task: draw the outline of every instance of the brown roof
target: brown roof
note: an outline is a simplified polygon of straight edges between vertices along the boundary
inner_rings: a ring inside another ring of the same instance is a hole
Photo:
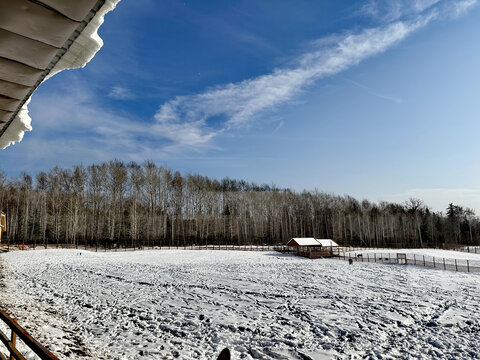
[[[13,120],[20,109],[68,49],[73,42],[106,1],[104,0],[0,0],[0,138]]]

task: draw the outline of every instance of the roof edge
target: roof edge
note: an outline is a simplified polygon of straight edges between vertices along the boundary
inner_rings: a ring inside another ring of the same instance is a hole
[[[31,118],[28,114],[28,104],[34,92],[40,84],[54,75],[66,69],[80,68],[85,66],[103,46],[103,42],[97,33],[99,28],[104,23],[104,16],[115,8],[117,4],[120,0],[98,0],[96,4],[59,51],[47,68],[43,72],[35,84],[19,105],[17,109],[4,127],[0,132],[0,149],[4,149],[16,142],[20,142],[23,138],[25,131],[32,131]]]

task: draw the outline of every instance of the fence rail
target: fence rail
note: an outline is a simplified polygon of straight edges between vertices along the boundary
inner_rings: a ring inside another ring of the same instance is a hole
[[[60,248],[65,249],[73,249],[95,251],[100,251],[104,252],[108,251],[112,252],[125,251],[148,250],[218,250],[241,251],[257,251],[261,252],[268,251],[274,251],[286,254],[290,254],[314,259],[319,258],[336,256],[331,247],[324,248],[320,249],[316,248],[304,248],[292,246],[280,245],[199,245],[177,246],[125,247],[76,247],[75,245],[67,244],[49,245],[46,247],[31,247],[24,245],[19,245],[14,248],[21,250],[38,249],[56,249]]]
[[[152,246],[141,245],[119,246],[113,244],[105,246],[105,244],[96,246],[88,245],[89,246],[70,244],[53,244],[32,246],[34,244],[25,244],[11,245],[0,244],[0,251],[17,250],[54,249],[72,249],[96,251],[125,251],[148,250],[170,250],[174,249],[193,250],[226,250],[249,251],[276,251],[279,249],[290,248],[286,246],[276,245],[196,245],[160,246],[156,245]]]
[[[480,254],[480,246],[460,246],[458,247],[454,247],[452,250],[458,251],[471,253]]]
[[[7,313],[0,309],[0,320],[10,329],[11,333],[10,337],[0,330],[0,340],[6,348],[8,354],[2,354],[0,350],[0,360],[26,360],[26,358],[17,348],[17,337],[32,351],[42,360],[59,360],[56,356],[48,350],[31,336],[30,336],[26,330],[19,326],[15,319],[11,318]]]
[[[9,250],[15,249],[16,250],[55,249],[73,249],[95,251],[99,252],[110,251],[125,251],[148,250],[176,250],[174,249],[183,250],[225,250],[248,251],[277,251],[278,249],[289,248],[285,246],[265,245],[198,245],[176,246],[119,246],[77,246],[70,244],[53,244],[45,246],[38,246],[34,247],[29,245],[18,245],[14,246],[10,245]],[[4,246],[5,251],[8,249]]]
[[[122,244],[113,244],[107,245],[104,243],[100,245],[80,245],[59,243],[57,244],[38,245],[30,244],[18,244],[14,245],[0,244],[0,251],[5,250],[18,249],[22,250],[37,249],[72,249],[96,251],[119,251],[152,250],[168,250],[173,249],[196,250],[226,250],[249,251],[277,251],[285,253],[298,253],[299,247],[282,245],[253,245],[249,244],[239,245],[214,245],[210,244],[206,245],[173,245],[169,246],[149,245],[133,245],[125,246]],[[328,251],[336,255],[344,252],[355,251],[390,249],[391,248],[355,247],[342,247],[326,247],[323,251]]]
[[[472,262],[467,259],[453,259],[406,253],[360,253],[344,252],[338,257],[345,260],[349,260],[357,262],[376,262],[403,265],[412,265],[428,267],[439,269],[463,272],[480,273],[480,257],[478,262]]]

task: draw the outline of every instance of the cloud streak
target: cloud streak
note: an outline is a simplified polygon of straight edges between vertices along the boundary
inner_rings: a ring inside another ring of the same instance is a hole
[[[476,4],[477,0],[468,0],[445,2],[439,0],[395,1],[387,1],[387,7],[383,10],[380,1],[374,0],[368,2],[363,11],[382,18],[382,25],[355,33],[349,33],[312,42],[310,50],[297,58],[292,67],[275,69],[272,73],[243,81],[209,88],[203,93],[185,96],[179,96],[163,104],[155,115],[156,124],[155,128],[159,135],[181,146],[194,147],[205,147],[217,136],[231,130],[250,126],[264,115],[293,100],[303,91],[320,79],[339,73],[370,57],[382,53],[407,37],[414,32],[435,20],[454,15],[460,15]]]
[[[382,22],[387,22],[394,21],[406,16],[412,16],[427,10],[440,3],[442,0],[367,0],[361,7],[360,13],[366,16]]]
[[[376,91],[369,87],[355,81],[347,78],[341,77],[341,79],[363,90],[369,94],[379,98],[393,102],[399,104],[403,103],[403,100],[400,98],[388,95],[382,94]]]
[[[120,86],[114,86],[116,87],[112,87],[112,88],[108,94],[108,97],[119,100],[130,100],[135,98],[134,94],[128,89]]]
[[[52,167],[61,159],[64,165],[68,166],[84,162],[88,163],[108,160],[116,157],[126,162],[133,161],[142,162],[146,159],[160,162],[177,158],[187,151],[199,152],[207,147],[212,148],[208,137],[202,139],[196,123],[177,124],[179,126],[163,126],[108,107],[97,94],[96,90],[73,73],[68,73],[68,85],[58,87],[51,91],[37,93],[30,107],[31,113],[37,121],[35,136],[27,136],[21,147],[15,148],[15,157],[28,159],[26,171],[31,167],[31,162],[39,164],[39,168]],[[161,140],[167,135],[176,138],[176,142]]]

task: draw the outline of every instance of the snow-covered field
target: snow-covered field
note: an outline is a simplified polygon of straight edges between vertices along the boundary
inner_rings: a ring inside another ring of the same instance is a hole
[[[373,262],[377,259],[391,259],[395,262],[397,258],[397,254],[405,254],[408,264],[413,265],[413,264],[420,265],[424,264],[430,267],[443,268],[454,271],[475,272],[480,273],[480,254],[448,250],[422,248],[424,249],[387,249],[365,250],[360,250],[341,253],[341,255],[352,256],[358,260],[358,255],[362,254],[362,261]]]
[[[273,253],[225,251],[189,251],[181,250],[96,253],[75,250],[38,250],[0,254],[0,266],[4,266],[6,287],[0,296],[0,305],[9,309],[24,326],[62,358],[88,359],[212,359],[226,345],[232,350],[233,359],[290,359],[367,358],[462,359],[480,358],[480,318],[478,314],[480,295],[480,275],[374,263],[355,263],[351,265],[342,260],[312,260]]]
[[[346,253],[357,254],[371,254],[375,253],[392,254],[403,253],[409,255],[424,256],[430,258],[434,257],[438,259],[442,259],[443,258],[451,260],[457,259],[458,260],[469,260],[473,264],[480,265],[480,253],[477,254],[459,251],[436,249],[425,248],[421,249],[386,249],[360,250],[348,252]]]

